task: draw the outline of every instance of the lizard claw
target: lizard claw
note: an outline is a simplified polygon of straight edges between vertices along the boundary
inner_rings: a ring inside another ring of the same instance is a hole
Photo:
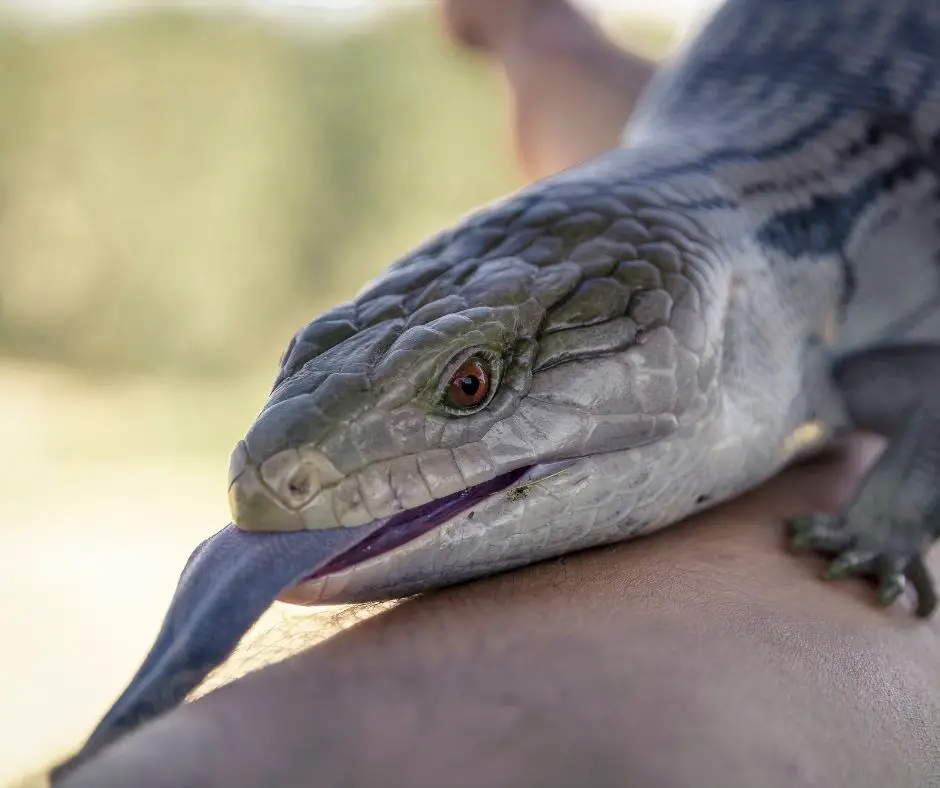
[[[890,566],[883,567],[879,574],[879,584],[876,595],[877,603],[884,607],[891,606],[903,593],[907,584],[906,578],[904,573],[906,568],[901,561],[895,559],[884,562]]]
[[[878,558],[878,554],[872,551],[856,550],[847,550],[835,558],[830,564],[825,575],[827,579],[833,580],[845,578],[853,574],[860,574],[871,568]]]
[[[915,613],[918,617],[927,618],[933,615],[938,605],[938,599],[935,584],[922,556],[917,556],[908,566],[905,573],[906,578],[914,588],[917,594],[918,601]]]

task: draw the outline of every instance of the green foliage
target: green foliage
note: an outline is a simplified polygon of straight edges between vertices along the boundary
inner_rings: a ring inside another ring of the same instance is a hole
[[[288,37],[246,20],[154,12],[40,35],[9,30],[0,35],[0,313],[0,355],[60,360],[85,369],[222,373],[273,365],[293,330],[360,287],[396,257],[461,214],[515,186],[502,96],[486,67],[454,51],[441,37],[431,13],[394,13],[363,29],[320,30],[306,38]]]

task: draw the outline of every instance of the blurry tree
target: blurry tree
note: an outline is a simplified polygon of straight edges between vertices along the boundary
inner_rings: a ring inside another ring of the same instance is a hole
[[[386,15],[363,28],[322,28],[291,36],[247,19],[154,12],[39,33],[8,28],[0,36],[0,354],[58,361],[89,369],[220,374],[274,363],[293,329],[347,296],[409,247],[479,204],[516,186],[501,97],[487,70],[444,43],[431,14],[424,10]],[[654,41],[663,32],[651,30],[643,40]]]

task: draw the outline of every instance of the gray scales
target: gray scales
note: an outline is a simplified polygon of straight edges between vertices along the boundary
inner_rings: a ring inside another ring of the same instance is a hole
[[[200,545],[185,568],[162,629],[143,666],[64,773],[124,733],[175,706],[228,656],[251,625],[279,595],[330,604],[401,597],[659,529],[753,487],[857,425],[889,437],[889,446],[841,516],[808,513],[793,524],[793,543],[833,557],[832,576],[856,572],[873,577],[884,605],[896,600],[908,580],[919,596],[915,613],[930,616],[937,602],[923,556],[940,532],[940,411],[930,402],[940,369],[940,1],[915,0],[729,0],[689,45],[657,73],[617,149],[483,208],[394,264],[354,299],[311,321],[291,342],[267,404],[233,454],[230,495],[234,523]]]

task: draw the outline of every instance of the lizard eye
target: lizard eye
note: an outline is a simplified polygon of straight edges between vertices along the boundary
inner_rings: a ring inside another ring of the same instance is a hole
[[[447,386],[444,398],[445,404],[457,411],[461,412],[475,409],[486,401],[491,387],[491,369],[489,361],[476,355],[464,361],[454,372]]]

